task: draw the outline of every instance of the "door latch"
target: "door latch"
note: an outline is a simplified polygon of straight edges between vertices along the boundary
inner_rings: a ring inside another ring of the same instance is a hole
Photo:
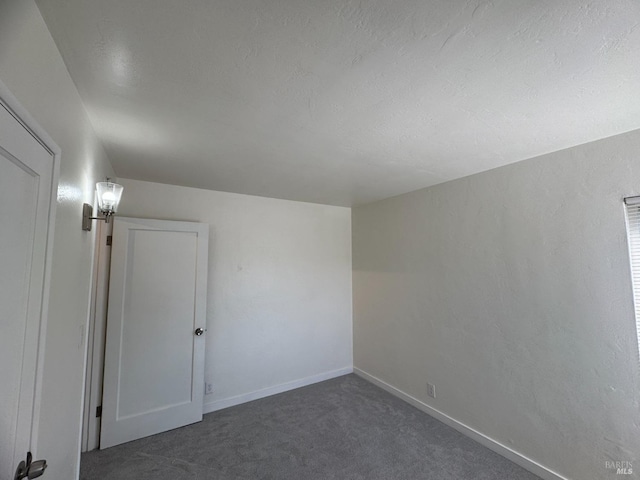
[[[27,453],[26,461],[21,461],[18,466],[13,480],[33,479],[37,478],[43,475],[47,466],[46,460],[42,460],[32,461],[32,456],[31,451]]]

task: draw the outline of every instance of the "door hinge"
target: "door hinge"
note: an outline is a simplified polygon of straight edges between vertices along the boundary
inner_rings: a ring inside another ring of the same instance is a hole
[[[100,418],[102,415],[102,406],[98,406],[96,409],[96,418]]]
[[[110,235],[106,237],[106,244],[107,246],[111,246],[112,244],[112,236]]]

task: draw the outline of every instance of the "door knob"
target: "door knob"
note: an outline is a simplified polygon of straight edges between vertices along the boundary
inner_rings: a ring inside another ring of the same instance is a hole
[[[203,335],[203,334],[205,330],[201,329],[203,328],[200,328],[200,327],[196,329],[194,333],[196,336],[200,336]]]

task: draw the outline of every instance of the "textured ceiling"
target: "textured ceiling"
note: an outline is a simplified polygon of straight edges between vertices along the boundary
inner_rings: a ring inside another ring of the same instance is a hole
[[[40,9],[84,101],[92,122],[119,177],[337,205],[358,205],[612,135],[640,128],[640,2],[633,0],[570,1],[534,0],[475,1],[375,0],[39,0]]]

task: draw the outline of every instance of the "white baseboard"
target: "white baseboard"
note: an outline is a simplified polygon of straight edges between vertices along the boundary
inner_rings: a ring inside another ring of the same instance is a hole
[[[376,385],[395,396],[403,400],[482,445],[515,463],[523,468],[545,480],[570,480],[557,473],[485,435],[424,403],[412,396],[390,385],[376,377],[367,373],[360,369],[354,367],[354,373],[364,379]]]
[[[319,374],[266,388],[235,396],[206,403],[203,406],[203,413],[209,413],[273,395],[341,376],[353,373],[353,367],[346,367],[344,368]]]

